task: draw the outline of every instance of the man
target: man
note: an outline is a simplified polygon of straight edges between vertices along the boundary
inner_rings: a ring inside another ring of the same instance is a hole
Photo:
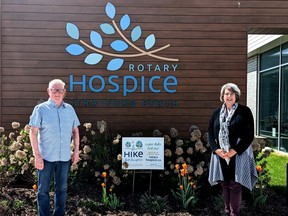
[[[38,192],[37,196],[38,210],[38,216],[50,216],[50,203],[49,192],[51,179],[54,175],[55,190],[54,197],[54,207],[53,216],[60,216],[65,215],[65,209],[67,189],[67,180],[70,167],[70,158],[74,166],[79,161],[79,132],[78,127],[80,124],[79,120],[73,107],[63,101],[66,91],[64,82],[59,79],[55,79],[50,82],[47,90],[49,97],[48,101],[41,103],[35,107],[31,116],[29,124],[31,126],[30,133],[30,139],[35,159],[35,166],[38,171]],[[71,136],[74,143],[74,152],[71,158],[71,148],[70,150]]]

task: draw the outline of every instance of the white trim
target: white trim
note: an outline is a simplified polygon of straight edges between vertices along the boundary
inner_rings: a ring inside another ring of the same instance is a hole
[[[254,35],[248,34],[248,44],[247,51],[248,49],[247,56],[248,58],[257,54],[259,54],[267,51],[275,47],[288,41],[288,36],[286,35]]]

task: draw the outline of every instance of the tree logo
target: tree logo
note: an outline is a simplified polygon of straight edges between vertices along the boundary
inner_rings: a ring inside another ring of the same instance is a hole
[[[111,42],[110,46],[116,53],[105,52],[107,51],[102,50],[103,42],[103,38],[99,32],[95,31],[91,31],[90,36],[90,41],[93,45],[90,45],[86,42],[80,39],[80,32],[78,28],[75,24],[71,23],[66,23],[66,31],[69,36],[73,39],[77,41],[77,43],[73,43],[66,47],[66,51],[70,54],[76,56],[83,54],[88,49],[93,51],[85,57],[84,62],[89,65],[95,65],[99,63],[105,57],[111,58],[106,67],[108,71],[115,71],[121,68],[123,64],[125,59],[135,57],[146,56],[167,61],[179,61],[179,59],[168,58],[157,55],[156,54],[161,51],[169,47],[170,47],[170,43],[164,46],[156,49],[152,49],[156,43],[156,39],[154,34],[151,34],[145,38],[144,43],[144,48],[141,48],[133,43],[137,42],[141,38],[142,34],[142,30],[139,25],[133,28],[130,34],[130,37],[126,37],[124,33],[131,25],[131,21],[128,14],[123,15],[120,20],[120,26],[118,26],[114,19],[116,12],[116,8],[112,3],[108,2],[105,8],[106,15],[111,19],[111,23],[104,23],[100,25],[101,32],[107,35],[112,35],[116,34],[121,38],[115,40]],[[122,53],[129,48],[133,48],[136,52],[132,54],[128,54]]]

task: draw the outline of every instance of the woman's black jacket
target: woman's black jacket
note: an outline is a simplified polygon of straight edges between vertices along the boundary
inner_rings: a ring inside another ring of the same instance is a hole
[[[252,142],[254,138],[254,122],[252,113],[249,107],[239,104],[234,113],[230,122],[229,131],[229,138],[230,146],[236,151],[238,155],[241,155],[249,146]],[[209,123],[208,132],[209,143],[211,147],[211,152],[215,154],[215,150],[220,149],[218,136],[220,127],[219,118],[221,107],[217,108],[212,115]]]

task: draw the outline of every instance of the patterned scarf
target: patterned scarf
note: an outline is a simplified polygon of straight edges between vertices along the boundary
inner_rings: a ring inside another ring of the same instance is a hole
[[[229,113],[227,115],[227,109],[225,103],[224,103],[221,108],[219,119],[220,124],[219,137],[219,143],[221,148],[224,152],[228,152],[230,148],[229,137],[229,128],[230,122],[234,113],[238,106],[238,103],[235,103]],[[224,160],[226,160],[227,164],[229,164],[230,159],[228,158]]]

